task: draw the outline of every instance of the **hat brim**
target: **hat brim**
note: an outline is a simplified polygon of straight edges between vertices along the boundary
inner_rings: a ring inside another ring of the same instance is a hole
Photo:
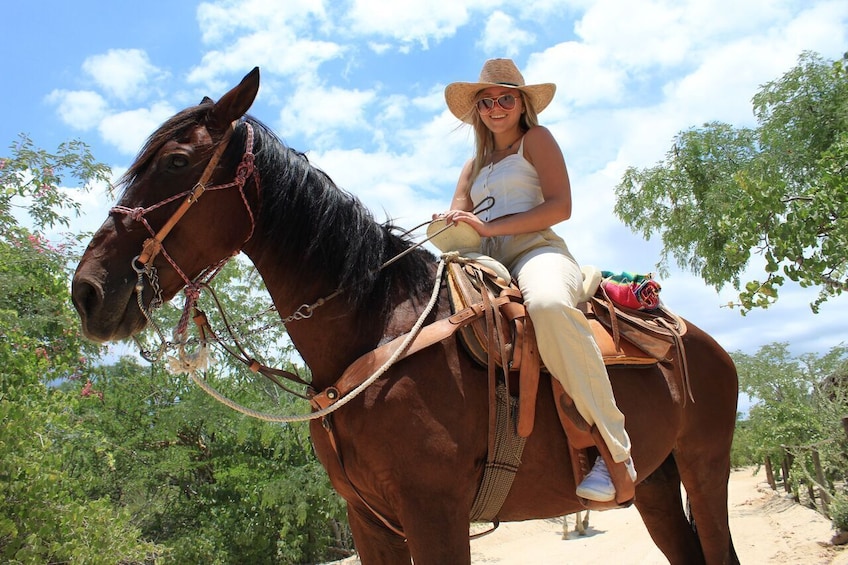
[[[462,121],[468,123],[472,123],[471,115],[475,107],[475,98],[478,92],[486,88],[495,86],[513,88],[521,91],[530,101],[535,111],[539,113],[547,107],[553,99],[557,86],[553,83],[518,86],[498,83],[478,82],[455,82],[448,85],[445,89],[445,99],[448,107],[452,114]]]

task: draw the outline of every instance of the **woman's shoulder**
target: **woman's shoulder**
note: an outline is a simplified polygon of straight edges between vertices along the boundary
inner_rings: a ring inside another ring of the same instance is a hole
[[[525,141],[531,143],[538,142],[536,143],[556,142],[550,131],[547,127],[541,125],[537,125],[530,128],[525,134]]]
[[[531,128],[526,132],[523,145],[523,152],[526,159],[532,164],[534,164],[534,154],[543,157],[550,154],[549,152],[559,150],[559,146],[552,134],[545,126],[538,125]]]

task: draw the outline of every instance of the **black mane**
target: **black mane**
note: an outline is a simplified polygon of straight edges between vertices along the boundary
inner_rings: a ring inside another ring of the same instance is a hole
[[[291,268],[299,270],[303,277],[329,277],[350,303],[357,306],[381,307],[388,305],[387,295],[394,283],[400,284],[400,291],[415,295],[432,286],[434,256],[419,248],[386,269],[381,269],[382,264],[410,247],[414,243],[398,234],[400,230],[390,223],[379,224],[357,197],[339,188],[326,173],[310,164],[305,155],[288,147],[265,125],[251,117],[245,118],[253,126],[255,162],[261,178],[261,207],[256,228],[262,230],[262,236],[273,242],[281,256],[292,262]],[[242,153],[246,135],[246,127],[241,123],[231,145],[241,145],[229,155],[237,161]]]

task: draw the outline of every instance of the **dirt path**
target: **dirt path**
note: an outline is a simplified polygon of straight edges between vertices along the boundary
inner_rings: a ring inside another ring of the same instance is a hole
[[[569,521],[570,532],[567,539],[562,539],[562,519],[542,520],[503,524],[492,534],[472,542],[472,563],[492,565],[554,565],[613,562],[628,565],[650,565],[667,563],[650,538],[635,508],[591,513],[589,529],[583,537],[574,532],[573,516]],[[765,482],[763,470],[754,476],[752,467],[733,471],[729,485],[730,526],[738,556],[743,564],[780,563],[814,565],[848,565],[848,546],[834,547],[829,543],[834,534],[829,520],[813,510],[799,505],[771,490]],[[339,563],[354,565],[360,562],[352,558]]]

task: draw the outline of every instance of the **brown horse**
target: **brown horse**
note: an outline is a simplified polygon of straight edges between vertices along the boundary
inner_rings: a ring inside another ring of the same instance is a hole
[[[73,298],[86,336],[99,341],[124,339],[144,329],[150,301],[170,298],[226,258],[243,251],[260,271],[279,313],[304,312],[302,304],[323,304],[310,310],[311,317],[289,316],[286,330],[312,374],[312,386],[319,391],[331,385],[356,358],[409,330],[423,309],[436,273],[436,257],[419,247],[384,269],[384,262],[414,245],[393,226],[376,223],[367,209],[256,120],[245,115],[257,94],[260,76],[256,68],[216,103],[208,99],[171,117],[151,136],[124,178],[124,193],[85,251],[73,280]],[[435,565],[470,563],[469,516],[487,458],[487,375],[452,337],[399,361],[362,393],[331,416],[344,471],[319,420],[310,422],[315,449],[335,488],[347,500],[350,525],[363,563]],[[736,563],[728,522],[727,499],[730,448],[736,416],[737,378],[731,358],[709,336],[690,323],[685,339],[693,403],[662,368],[610,368],[617,403],[625,413],[639,479],[634,502],[655,542],[671,563]],[[540,387],[535,430],[526,443],[519,472],[498,516],[502,522],[554,517],[580,510],[567,447],[549,387]],[[159,295],[147,284],[136,290],[137,273],[151,267],[158,271]],[[174,215],[187,193],[201,183],[206,190],[201,198],[196,188],[189,205]],[[447,298],[441,295],[431,321],[449,314]],[[680,483],[687,492],[695,529],[683,510]],[[161,248],[143,245],[154,231],[165,241]],[[398,527],[403,537],[382,523],[374,511]]]

